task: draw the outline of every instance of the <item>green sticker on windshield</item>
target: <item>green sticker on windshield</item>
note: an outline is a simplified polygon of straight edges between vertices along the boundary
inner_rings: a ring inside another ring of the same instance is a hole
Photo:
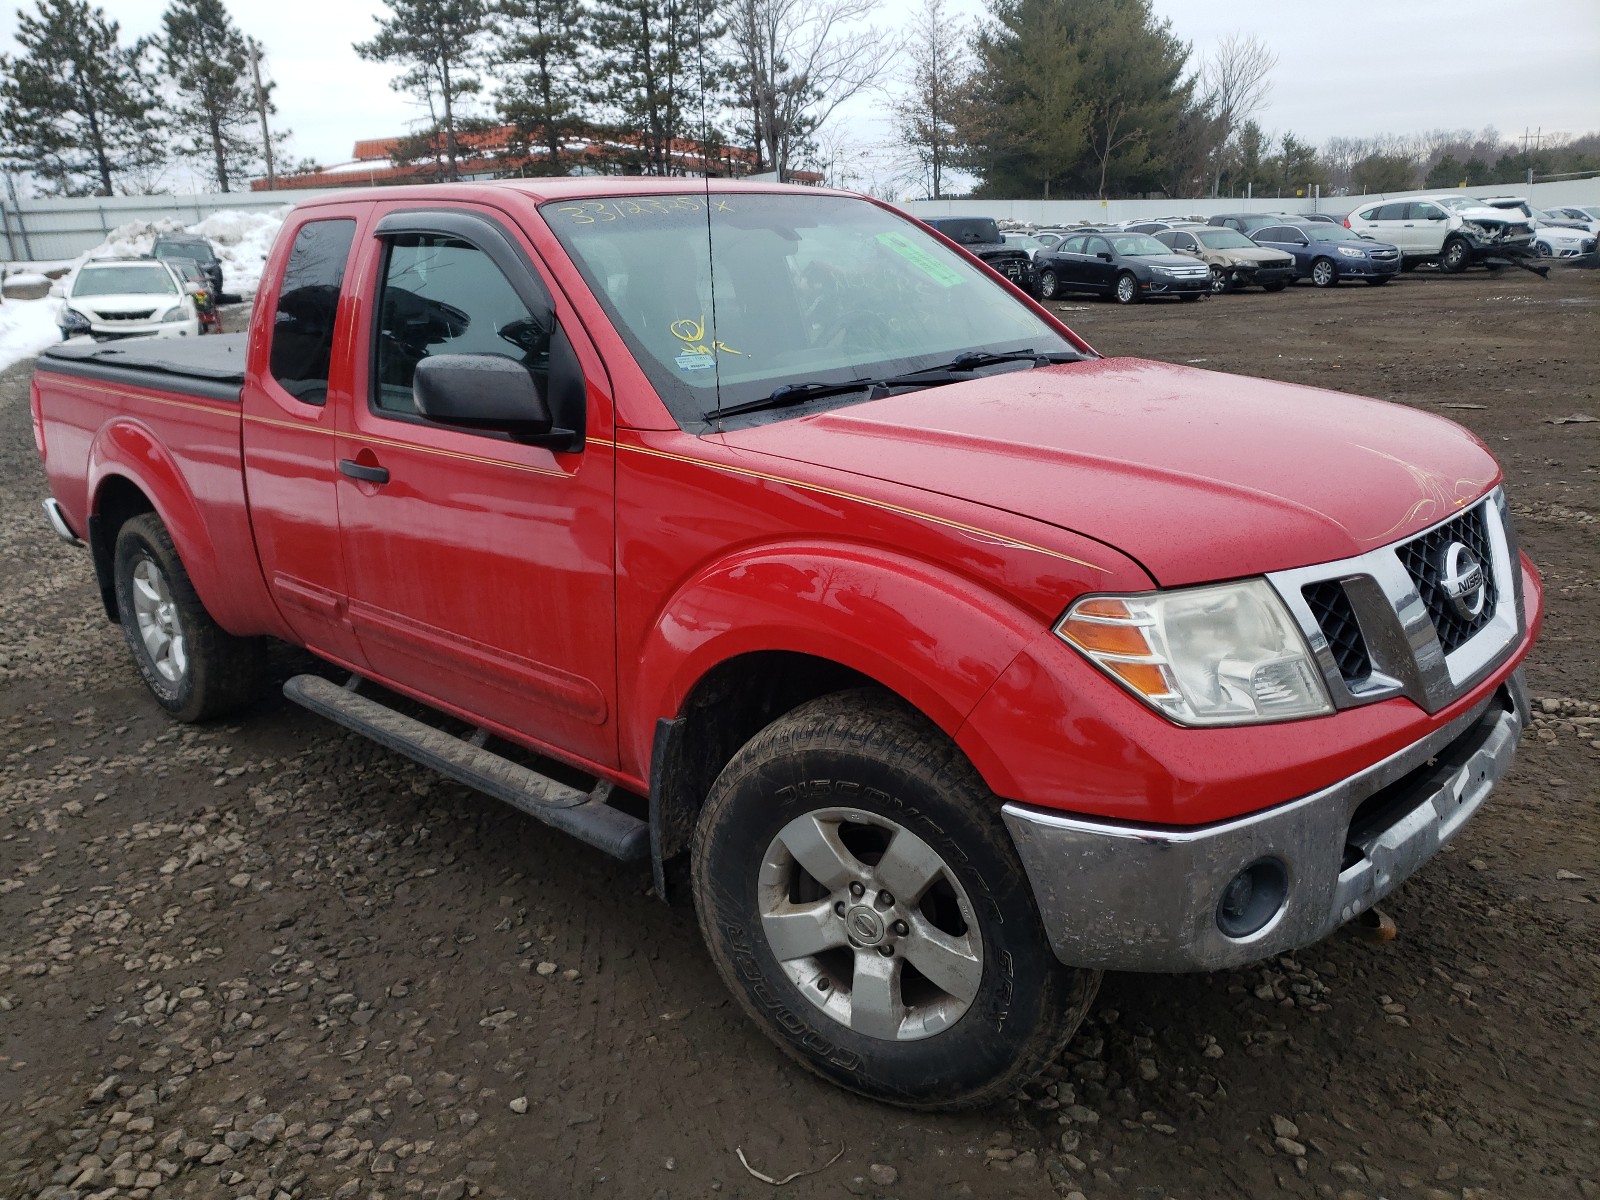
[[[905,259],[942,287],[952,287],[963,283],[963,276],[950,266],[940,261],[936,257],[901,234],[894,232],[887,232],[876,235],[876,241]]]

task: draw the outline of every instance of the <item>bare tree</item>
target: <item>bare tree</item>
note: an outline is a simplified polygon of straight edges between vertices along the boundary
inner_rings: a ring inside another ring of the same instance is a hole
[[[898,47],[882,31],[859,24],[878,8],[879,0],[725,0],[723,10],[736,78],[735,103],[747,122],[746,132],[758,158],[758,168],[775,169],[781,176],[843,103],[877,85]]]
[[[967,47],[970,37],[966,22],[951,17],[945,0],[923,0],[923,6],[913,19],[908,47],[910,64],[909,93],[893,105],[898,138],[920,164],[934,200],[942,198],[942,180],[957,144],[956,112],[972,62]]]
[[[1232,33],[1222,40],[1203,65],[1199,77],[1199,87],[1205,104],[1213,115],[1218,146],[1212,169],[1212,195],[1217,194],[1231,141],[1240,127],[1263,107],[1271,87],[1270,75],[1277,63],[1277,56],[1257,36]]]

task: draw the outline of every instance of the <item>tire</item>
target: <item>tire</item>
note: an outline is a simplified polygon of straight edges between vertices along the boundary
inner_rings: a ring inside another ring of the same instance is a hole
[[[1213,265],[1210,269],[1210,275],[1209,290],[1211,295],[1220,295],[1235,290],[1231,274],[1219,266]]]
[[[888,1103],[931,1111],[979,1106],[1006,1098],[1057,1056],[1081,1021],[1099,984],[1099,972],[1066,968],[1055,959],[999,811],[1000,804],[962,753],[927,719],[875,688],[821,697],[780,718],[742,747],[719,776],[699,817],[692,857],[692,881],[701,928],[719,972],[746,1012],[784,1052],[814,1073],[846,1089]]]
[[[1318,288],[1329,288],[1337,285],[1339,279],[1337,267],[1329,258],[1318,258],[1313,263],[1310,275],[1313,285]]]
[[[1390,283],[1391,276],[1380,276],[1378,277],[1368,277],[1365,281],[1369,286],[1380,287]]]
[[[120,623],[139,672],[160,706],[180,722],[193,723],[221,715],[247,704],[256,697],[264,657],[262,640],[234,637],[216,625],[198,597],[164,525],[154,513],[145,513],[129,519],[118,532],[113,559],[114,586]]]
[[[1548,244],[1541,242],[1535,242],[1535,251],[1538,258],[1549,258],[1553,256],[1551,248]]]
[[[1180,295],[1180,300],[1185,303],[1199,301],[1203,296],[1198,293],[1187,293]]]
[[[1058,277],[1055,271],[1050,269],[1045,269],[1040,272],[1038,280],[1038,290],[1040,298],[1047,300],[1054,299],[1059,293],[1059,284]]]
[[[1117,302],[1124,305],[1136,303],[1141,299],[1136,278],[1131,272],[1123,272],[1116,279],[1113,295]]]
[[[1447,241],[1443,248],[1439,261],[1439,268],[1444,272],[1454,274],[1464,272],[1471,263],[1471,247],[1464,239],[1457,237]]]
[[[1285,290],[1287,286],[1287,281],[1281,281],[1277,282],[1263,284],[1264,291],[1271,293],[1281,292]]]

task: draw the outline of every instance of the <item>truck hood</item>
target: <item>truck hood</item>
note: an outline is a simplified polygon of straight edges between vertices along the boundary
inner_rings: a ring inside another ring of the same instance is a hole
[[[724,439],[733,448],[867,479],[884,480],[1020,515],[1101,541],[1138,560],[1158,583],[1169,586],[1244,576],[1349,557],[1424,529],[1485,493],[1499,477],[1499,467],[1481,443],[1456,424],[1408,408],[1330,391],[1135,359],[1112,358],[999,374],[731,432]]]

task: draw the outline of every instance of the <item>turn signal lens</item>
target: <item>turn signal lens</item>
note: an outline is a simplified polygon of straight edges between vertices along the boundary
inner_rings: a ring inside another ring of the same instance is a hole
[[[1304,639],[1284,605],[1266,581],[1260,580],[1121,597],[1088,597],[1074,604],[1055,626],[1055,633],[1140,699],[1183,725],[1235,725],[1285,720],[1331,713],[1332,706]]]

